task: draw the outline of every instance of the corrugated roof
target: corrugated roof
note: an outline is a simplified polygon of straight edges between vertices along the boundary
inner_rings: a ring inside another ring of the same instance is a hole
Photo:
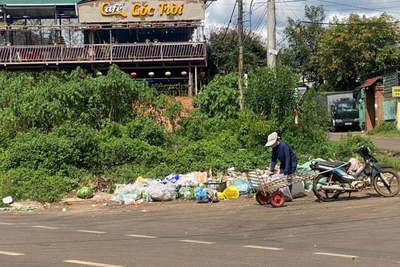
[[[382,76],[378,76],[367,80],[359,87],[364,88],[371,86],[372,85],[379,80],[382,80]]]
[[[59,4],[75,4],[81,1],[82,0],[0,0],[0,5],[40,5]]]

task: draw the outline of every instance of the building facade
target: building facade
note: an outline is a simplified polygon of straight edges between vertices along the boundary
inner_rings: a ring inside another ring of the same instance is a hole
[[[371,130],[375,127],[384,122],[391,122],[400,121],[400,111],[398,107],[398,98],[392,95],[392,87],[400,85],[400,66],[393,66],[367,75],[363,77],[363,82],[357,91],[359,94],[360,103],[364,106],[365,125],[364,130]]]
[[[145,79],[152,83],[167,84],[184,84],[189,95],[196,93],[198,84],[206,64],[206,47],[203,23],[205,12],[205,2],[201,0],[187,0],[175,1],[149,0],[143,3],[133,0],[0,0],[0,68],[7,70],[24,69],[73,69],[78,66],[97,73],[104,73],[113,63],[137,79]]]

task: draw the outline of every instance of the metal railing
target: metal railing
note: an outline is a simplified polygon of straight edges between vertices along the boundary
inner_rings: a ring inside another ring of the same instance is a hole
[[[200,60],[205,60],[206,56],[206,44],[202,42],[177,43],[123,44],[100,44],[75,46],[57,45],[33,46],[0,46],[0,64],[16,64],[29,63],[33,64],[48,63],[52,63],[91,62],[105,61],[112,62],[130,62],[153,61],[181,61],[197,59]]]

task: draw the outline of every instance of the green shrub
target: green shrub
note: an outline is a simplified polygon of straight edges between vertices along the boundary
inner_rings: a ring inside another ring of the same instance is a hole
[[[378,160],[380,162],[392,165],[394,169],[395,170],[399,172],[400,172],[400,156],[395,156],[397,157],[391,156],[390,156],[382,154],[378,154],[376,157]]]
[[[210,169],[214,171],[223,171],[230,167],[245,168],[265,167],[266,151],[259,146],[258,149],[243,149],[236,135],[232,135],[229,131],[226,131],[217,136],[200,141],[187,143],[181,145],[173,152],[169,154],[169,163],[174,173],[184,173],[194,171],[206,171]]]
[[[237,119],[232,119],[227,121],[225,129],[230,131],[232,135],[236,135],[242,147],[252,150],[259,145],[264,146],[267,140],[269,134],[277,129],[277,125],[276,121],[272,120],[268,120],[249,111],[240,112]]]
[[[356,150],[363,145],[368,146],[371,150],[372,153],[378,152],[378,148],[374,145],[370,139],[367,139],[358,135],[355,135],[349,138],[342,138],[339,142],[335,143],[334,144],[332,148],[332,158],[336,159],[337,160],[347,161],[351,158],[353,157],[360,156],[354,151]]]
[[[120,166],[127,164],[136,164],[140,166],[149,167],[154,166],[165,158],[165,151],[158,147],[152,146],[147,143],[137,139],[132,139],[126,137],[122,138],[111,138],[107,140],[100,143],[98,159],[99,168],[105,170],[108,168],[112,168]]]
[[[239,110],[239,92],[237,89],[238,76],[237,73],[232,73],[222,76],[217,74],[215,77],[208,85],[204,86],[202,90],[195,100],[194,102],[195,106],[199,106],[201,111],[209,117],[220,117],[224,119],[236,117]]]
[[[369,131],[367,131],[367,135],[374,135],[392,137],[400,137],[400,131],[397,129],[396,122],[383,122],[371,130]]]
[[[72,190],[76,186],[74,182],[73,183],[71,177],[67,177],[59,175],[55,175],[51,174],[46,170],[41,169],[37,170],[33,170],[28,168],[18,168],[0,173],[0,192],[1,196],[12,196],[15,201],[29,199],[33,201],[46,202],[50,202],[59,201],[65,192]]]
[[[99,147],[99,139],[94,129],[82,124],[76,123],[67,122],[62,125],[49,134],[54,137],[68,140],[71,144],[71,148],[78,152],[78,157],[76,160],[76,167],[90,169],[95,167],[95,159],[98,153]]]
[[[185,138],[192,141],[196,141],[204,139],[212,133],[218,132],[225,128],[226,120],[220,117],[214,117],[210,118],[205,114],[200,111],[196,110],[192,110],[186,118],[182,118],[181,125],[177,132],[178,136]]]
[[[3,169],[8,170],[22,167],[33,170],[42,169],[50,170],[52,174],[68,169],[68,166],[79,166],[80,151],[76,148],[71,140],[65,137],[60,137],[53,135],[49,135],[31,132],[26,134],[19,134],[11,143],[5,154],[3,165]]]
[[[272,68],[266,67],[268,68],[262,68],[249,75],[248,84],[244,91],[244,101],[247,107],[257,114],[262,114],[269,119],[276,119],[280,120],[285,117],[293,114],[293,110],[295,107],[295,103],[294,90],[297,85],[298,79],[293,71],[287,67],[282,67]]]
[[[127,137],[134,139],[138,139],[151,145],[158,146],[163,146],[167,139],[167,137],[163,127],[151,119],[147,117],[138,117],[134,119],[134,120],[127,124]]]

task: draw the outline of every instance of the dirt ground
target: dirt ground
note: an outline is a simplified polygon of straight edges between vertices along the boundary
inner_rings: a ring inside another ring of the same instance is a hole
[[[13,203],[9,211],[14,212],[42,212],[58,214],[100,213],[109,212],[147,212],[177,209],[182,210],[191,210],[209,205],[213,205],[222,208],[220,209],[231,208],[234,206],[239,206],[258,205],[253,195],[243,195],[236,199],[230,200],[222,200],[216,203],[199,203],[195,200],[188,201],[184,200],[177,200],[165,202],[144,202],[140,204],[136,203],[131,205],[117,204],[111,201],[112,194],[100,193],[96,193],[92,199],[81,199],[75,196],[70,196],[65,198],[59,202],[47,204],[43,204],[29,201]],[[315,202],[315,198],[312,192],[308,192],[305,197],[297,198],[291,202],[287,202],[286,205],[290,206]]]
[[[193,109],[193,105],[192,102],[193,98],[191,97],[175,97],[175,100],[180,101],[182,104],[184,109],[189,110]]]

